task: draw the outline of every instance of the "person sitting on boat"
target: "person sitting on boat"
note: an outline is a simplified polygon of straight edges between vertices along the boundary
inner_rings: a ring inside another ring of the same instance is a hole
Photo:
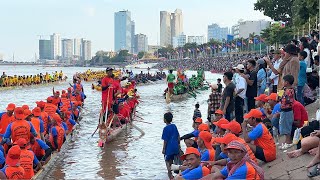
[[[25,138],[29,143],[30,139],[30,134],[32,134],[35,136],[37,136],[37,134],[31,122],[26,121],[25,118],[24,111],[21,107],[17,107],[14,112],[15,120],[15,121],[9,124],[3,137],[1,144],[8,143],[10,143],[10,136],[13,142],[14,142],[20,138]]]
[[[230,159],[227,165],[221,170],[217,168],[213,169],[214,173],[209,175],[207,179],[257,179],[264,179],[264,173],[263,169],[256,164],[249,156],[245,145],[237,141],[231,141],[226,148],[228,155],[229,159]]]
[[[51,149],[44,141],[31,135],[30,138],[30,143],[31,149],[35,154],[38,160],[41,162],[45,162],[51,155],[52,150]],[[41,163],[43,164],[45,163]]]
[[[48,113],[44,111],[44,108],[46,103],[43,101],[37,101],[36,103],[38,108],[39,107],[41,111],[41,113],[40,117],[43,121],[44,131],[44,136],[48,134],[48,127],[49,121],[49,117]]]
[[[60,112],[57,106],[53,104],[53,99],[51,96],[47,98],[47,103],[45,104],[44,111],[50,116],[54,115],[56,113],[60,114]]]
[[[68,110],[67,106],[66,108],[64,108],[60,111],[62,111],[62,116],[63,122],[65,122],[68,128],[67,127],[67,131],[66,134],[70,134],[68,133],[72,132],[73,128],[76,123],[76,122],[73,118],[72,113]]]
[[[181,180],[186,179],[184,180],[200,179],[210,174],[210,170],[206,167],[205,166],[201,166],[201,155],[197,148],[191,147],[187,147],[185,154],[182,157],[181,155],[181,159],[185,161],[187,165],[188,168],[182,172],[182,173],[175,177],[176,180]]]
[[[212,136],[210,132],[207,131],[203,131],[199,133],[199,136],[197,141],[198,147],[198,149],[201,154],[201,161],[214,161],[215,155],[215,151],[212,146],[211,139],[212,141]]]
[[[218,122],[221,118],[223,118],[224,113],[223,112],[222,110],[218,109],[214,112],[214,118],[215,119],[211,120],[210,126],[212,131],[214,132],[216,127],[216,124],[215,126],[214,122]]]
[[[30,149],[30,144],[24,138],[20,138],[15,142],[12,144],[17,145],[19,146],[21,150],[20,159],[20,163],[21,167],[23,167],[25,172],[23,178],[21,179],[31,179],[34,175],[34,171],[37,171],[42,168],[42,166],[32,150],[28,150]],[[32,167],[36,167],[35,169]]]
[[[58,150],[59,152],[61,148],[65,138],[65,131],[63,127],[62,126],[62,121],[61,117],[57,114],[53,114],[51,118],[52,123],[49,135],[49,139],[51,144],[52,150],[54,151]]]
[[[5,160],[6,164],[1,170],[2,174],[0,172],[0,179],[24,179],[25,171],[23,167],[21,167],[20,162],[21,149],[20,148],[18,145],[13,145],[9,150]],[[3,177],[3,173],[6,176],[4,177]]]
[[[16,107],[15,104],[11,103],[9,104],[8,104],[6,109],[7,111],[8,112],[1,113],[0,116],[0,134],[4,134],[5,133],[7,128],[9,124],[13,122],[15,119],[14,115],[13,114],[14,111]],[[1,137],[0,137],[1,140],[3,138]]]
[[[222,128],[223,123],[224,124],[228,124],[230,122],[227,119],[223,118],[222,117],[219,121],[215,122],[212,123],[215,125],[215,130],[213,131],[214,137],[221,137],[225,135],[226,129]],[[214,144],[216,152],[215,155],[215,160],[218,160],[223,158],[220,155],[221,152],[220,145]]]
[[[200,133],[198,129],[199,125],[202,124],[202,120],[201,118],[197,118],[197,120],[196,118],[193,124],[194,131],[181,137],[180,136],[180,140],[184,140],[185,143],[187,147],[193,147],[197,148],[198,146],[196,141],[197,141],[199,134]],[[190,139],[192,138],[194,137],[194,139]]]
[[[62,105],[60,96],[60,92],[58,91],[54,91],[54,87],[53,90],[53,96],[51,96],[52,98],[52,104],[53,104],[59,108],[60,108],[61,104]]]
[[[25,120],[30,121],[33,126],[38,136],[37,137],[42,139],[43,141],[44,139],[44,128],[42,119],[39,118],[40,114],[41,116],[41,112],[40,108],[36,107],[36,110],[33,110],[32,112],[29,110],[28,109],[24,110]]]

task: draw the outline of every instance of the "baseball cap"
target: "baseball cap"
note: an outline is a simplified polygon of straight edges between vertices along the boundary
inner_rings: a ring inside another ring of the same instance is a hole
[[[185,154],[180,157],[181,160],[185,160],[186,156],[192,154],[196,154],[194,155],[200,156],[200,152],[198,151],[199,150],[193,147],[187,147],[186,150]]]
[[[232,141],[237,140],[238,138],[237,136],[231,133],[226,133],[223,137],[219,137],[215,138],[215,142],[222,144],[222,143],[227,145]]]
[[[205,123],[199,125],[198,129],[200,132],[203,131],[210,131],[208,124],[203,124]]]
[[[215,111],[215,114],[218,114],[223,115],[224,114],[222,110],[218,109]]]
[[[17,140],[12,144],[17,145],[21,148],[24,148],[29,149],[30,147],[30,145],[25,138],[20,138]]]
[[[254,98],[255,100],[260,101],[267,102],[267,99],[266,101],[267,95],[265,94],[260,94],[259,96]]]
[[[36,116],[41,116],[41,111],[40,107],[35,107],[32,111],[33,115]]]
[[[23,112],[24,114],[24,118],[26,118],[32,114],[32,113],[29,109],[25,109]]]
[[[51,96],[47,98],[47,102],[52,102],[53,100],[53,98]]]
[[[198,118],[195,119],[195,123],[202,123],[202,119],[198,117]]]
[[[16,109],[15,107],[14,114],[17,119],[24,119],[25,115],[24,116],[24,111],[21,107],[17,107]]]
[[[236,69],[240,70],[244,70],[245,68],[243,64],[238,64],[236,68]]]
[[[200,131],[198,138],[202,139],[204,143],[206,148],[208,149],[212,149],[213,148],[211,142],[212,136],[210,132],[206,131],[202,131],[201,133]]]
[[[222,123],[221,128],[230,130],[233,134],[237,134],[238,135],[241,131],[241,126],[237,121],[233,120],[234,121],[231,121],[227,124],[223,124]]]
[[[112,71],[114,69],[110,67],[108,67],[107,66],[106,71]]]
[[[25,111],[25,109],[29,109],[29,106],[27,105],[22,105],[22,107]]]
[[[264,99],[268,100],[272,100],[277,101],[278,96],[277,93],[272,93],[267,97]]]
[[[251,109],[249,113],[245,115],[244,116],[245,119],[252,118],[252,117],[257,118],[261,118],[262,116],[262,112],[260,110],[256,109]]]
[[[21,150],[19,146],[17,145],[15,145],[10,148],[6,157],[6,161],[5,161],[7,165],[11,166],[15,166],[20,162],[20,158]]]
[[[219,121],[215,122],[212,123],[220,128],[222,128],[221,125],[224,124],[228,124],[229,122],[227,119],[223,118],[222,117]]]
[[[257,62],[259,64],[265,64],[265,60],[263,59],[258,59]]]
[[[57,94],[60,94],[60,92],[58,91],[54,92]]]
[[[16,107],[15,104],[11,103],[9,103],[6,109],[9,111],[14,111],[15,107]]]
[[[37,106],[37,107],[44,108],[45,106],[45,102],[43,101],[38,101],[36,102]]]

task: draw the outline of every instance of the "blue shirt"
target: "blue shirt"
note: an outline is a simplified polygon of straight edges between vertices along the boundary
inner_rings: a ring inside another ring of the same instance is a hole
[[[281,104],[279,103],[277,103],[274,107],[272,111],[272,115],[273,115],[280,112],[281,110],[280,106],[281,108]]]
[[[221,158],[226,159],[229,157],[225,154],[226,153],[221,152],[220,155]]]
[[[169,124],[165,127],[164,127],[162,135],[162,141],[163,139],[166,143],[165,151],[165,155],[175,155],[179,154],[179,138],[180,136],[177,128],[176,125],[172,124]]]
[[[263,128],[261,124],[261,123],[256,126],[256,128],[255,126],[251,132],[249,132],[248,136],[251,140],[255,140],[259,138],[263,135]]]
[[[39,145],[41,148],[41,149],[45,150],[49,149],[49,147],[45,142],[40,139],[36,139],[36,141]]]
[[[199,130],[195,130],[191,133],[196,137],[198,137],[200,132]]]
[[[300,61],[300,69],[298,75],[298,86],[303,86],[305,85],[307,81],[307,77],[306,72],[307,66],[305,62],[306,61]]]
[[[266,87],[266,71],[264,69],[260,69],[257,74],[257,78],[258,86],[265,87]]]
[[[0,153],[0,163],[1,165],[5,163],[5,159],[4,154],[1,150]]]
[[[266,116],[264,109],[265,108],[260,107],[262,108],[259,108],[259,109],[263,116]]]
[[[203,177],[202,167],[200,164],[198,167],[191,170],[189,168],[184,171],[181,173],[183,178],[186,180],[190,180],[199,179]]]
[[[201,151],[198,147],[198,150],[201,154],[201,161],[209,161],[210,159],[209,151],[206,149],[203,151]]]
[[[228,176],[228,172],[229,173],[226,166],[220,171],[221,174],[225,177],[226,177],[227,180],[230,179],[247,179],[248,168],[247,167],[246,163],[245,163],[237,169],[236,170],[231,176]]]

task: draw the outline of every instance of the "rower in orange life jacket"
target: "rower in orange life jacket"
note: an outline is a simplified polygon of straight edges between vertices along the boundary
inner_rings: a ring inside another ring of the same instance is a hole
[[[60,111],[62,111],[63,119],[63,121],[67,124],[68,130],[69,131],[65,134],[70,134],[68,133],[72,132],[73,128],[76,123],[73,119],[71,115],[71,112],[66,108],[64,108]]]
[[[29,150],[30,148],[30,144],[23,138],[19,138],[15,143],[14,141],[14,145],[18,145],[19,146],[21,150],[20,157],[20,164],[23,168],[25,172],[24,175],[22,179],[31,179],[34,175],[34,165],[38,166],[35,168],[36,171],[42,168],[42,166],[41,164],[35,155],[33,151]]]
[[[11,103],[9,105],[8,103],[7,109],[6,107],[7,111],[8,112],[0,114],[0,134],[4,135],[3,134],[7,131],[6,130],[9,124],[13,122],[15,119],[13,115],[14,110],[15,108],[15,104]],[[0,137],[1,140],[3,138],[1,137]]]
[[[6,159],[6,165],[1,170],[5,175],[7,179],[23,179],[25,174],[24,168],[20,166],[20,160],[21,150],[19,146],[17,145],[13,145],[9,150]],[[2,177],[1,179],[3,179]]]
[[[58,107],[62,106],[61,105],[61,98],[58,96],[60,96],[60,92],[58,91],[57,91],[53,93],[52,100],[52,104],[53,104]]]
[[[44,124],[42,119],[41,118],[41,109],[39,107],[35,107],[32,111],[33,117],[30,117],[30,120],[36,131],[38,135],[37,138],[42,138],[40,139],[44,140]]]
[[[30,137],[30,142],[31,150],[34,152],[36,156],[39,161],[44,162],[46,161],[48,157],[50,157],[52,151],[50,147],[43,141],[41,139],[35,138],[32,134]]]
[[[62,126],[62,121],[61,117],[58,114],[54,114],[52,117],[51,122],[52,120],[52,124],[50,132],[49,137],[50,142],[53,148],[53,151],[58,150],[59,152],[61,148],[65,138],[65,131]]]
[[[39,101],[39,102],[37,101],[36,103],[38,108],[39,107],[41,110],[41,118],[43,121],[44,131],[44,135],[48,134],[48,130],[49,118],[48,114],[44,111],[44,108],[46,103],[43,101]]]
[[[58,107],[51,102],[53,102],[53,98],[52,97],[48,97],[47,99],[47,103],[45,105],[44,110],[47,114],[48,113],[49,116],[54,115],[56,113],[60,114]]]
[[[14,115],[16,120],[8,125],[7,129],[3,137],[1,144],[8,143],[10,143],[10,136],[13,142],[14,142],[20,138],[25,138],[28,143],[30,140],[30,136],[31,132],[34,136],[37,136],[37,134],[31,122],[26,121],[23,109],[21,107],[17,107],[16,109],[15,107]]]

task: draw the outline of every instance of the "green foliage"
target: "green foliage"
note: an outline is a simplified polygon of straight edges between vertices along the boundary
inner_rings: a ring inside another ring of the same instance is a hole
[[[138,53],[138,59],[142,59],[145,54],[145,53],[146,52],[142,51]]]
[[[280,44],[286,44],[292,40],[293,38],[293,31],[291,27],[285,26],[287,27],[282,27],[278,24],[275,24],[266,29],[261,32],[261,37],[266,40],[265,41],[267,44],[272,45],[277,43]]]
[[[292,14],[292,7],[294,0],[257,0],[257,1],[254,5],[254,10],[258,10],[264,13],[264,15],[265,15],[271,18],[276,21],[282,21],[286,22],[287,21],[291,22]]]
[[[131,55],[128,50],[120,50],[119,52],[115,57],[111,58],[111,61],[116,62],[124,62],[130,55],[131,57]]]
[[[315,22],[314,19],[315,21],[314,17],[318,18],[319,6],[319,1],[317,0],[295,0],[293,4],[292,10],[293,12],[293,22],[295,26],[306,24],[304,23],[309,22],[309,17],[313,20],[310,22]]]

